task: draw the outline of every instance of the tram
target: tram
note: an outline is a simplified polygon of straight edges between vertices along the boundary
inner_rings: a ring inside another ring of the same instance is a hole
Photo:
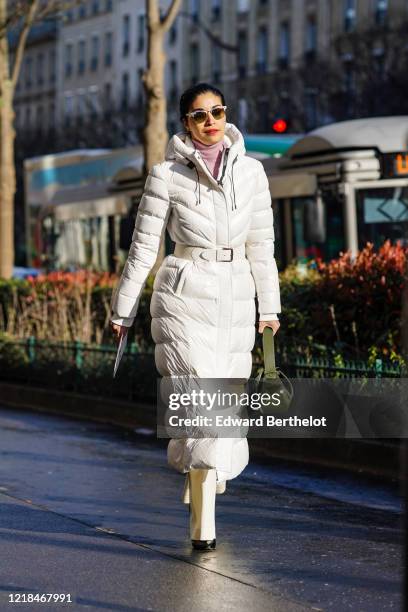
[[[292,261],[303,262],[318,256],[326,261],[338,256],[340,251],[350,250],[353,257],[369,241],[377,248],[389,238],[393,244],[398,240],[407,245],[408,213],[408,116],[396,116],[351,120],[323,126],[312,131],[297,140],[276,163],[270,166],[270,160],[262,160],[269,179],[275,219],[276,253],[279,268],[283,269]]]

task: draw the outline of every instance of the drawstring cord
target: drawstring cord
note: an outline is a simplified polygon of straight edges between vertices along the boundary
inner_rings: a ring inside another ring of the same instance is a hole
[[[196,165],[191,161],[187,164],[189,168],[194,168],[197,175],[197,182],[195,187],[196,205],[201,204],[201,184],[200,179],[199,172]],[[231,178],[232,182],[233,197],[232,210],[237,209],[236,198],[234,179],[234,165],[238,158],[239,157],[235,157],[232,164],[232,169],[231,173],[233,178]],[[198,201],[196,194],[198,186]]]
[[[237,209],[236,200],[235,188],[234,181],[234,165],[237,159],[237,157],[233,160],[232,169],[232,179],[233,197],[233,209]]]
[[[198,190],[199,194],[198,201],[196,204],[201,204],[201,186],[199,174],[197,167],[196,167],[194,163],[194,167],[195,169],[197,174]],[[196,194],[197,185],[195,188],[195,192]]]
[[[196,197],[196,205],[199,205],[201,202],[201,187],[199,173],[197,168],[195,164],[191,161],[187,164],[190,169],[194,168],[196,172],[197,176],[197,180],[195,188],[194,193]],[[196,194],[197,190],[197,186],[199,195],[198,200]]]

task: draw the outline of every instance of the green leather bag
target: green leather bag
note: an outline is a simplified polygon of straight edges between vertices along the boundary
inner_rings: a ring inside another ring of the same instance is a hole
[[[270,401],[264,398],[261,403],[260,412],[265,415],[269,415],[280,414],[288,412],[294,393],[292,384],[285,374],[275,366],[275,356],[273,330],[269,327],[265,327],[263,331],[263,345],[264,367],[259,368],[255,380],[256,393],[268,394],[270,397]],[[261,376],[264,371],[264,377]]]

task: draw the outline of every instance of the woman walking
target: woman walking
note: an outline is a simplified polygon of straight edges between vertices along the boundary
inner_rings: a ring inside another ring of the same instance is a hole
[[[261,162],[245,155],[244,137],[235,125],[227,122],[225,98],[220,90],[207,83],[201,83],[185,90],[180,100],[180,118],[185,129],[171,137],[167,147],[165,160],[151,168],[138,210],[132,242],[123,272],[112,298],[111,326],[116,337],[126,333],[134,320],[145,281],[156,260],[161,239],[167,229],[175,245],[174,253],[165,257],[155,277],[150,307],[152,336],[155,343],[155,361],[158,372],[164,377],[230,378],[249,379],[252,368],[252,351],[255,341],[255,294],[258,300],[260,334],[267,325],[276,333],[279,323],[277,315],[281,310],[278,274],[274,253],[273,215],[268,180]],[[168,446],[168,463],[186,476],[182,500],[190,505],[190,535],[193,548],[200,550],[214,549],[216,545],[215,520],[215,493],[224,493],[226,481],[239,475],[249,462],[247,438],[199,438],[170,439]]]

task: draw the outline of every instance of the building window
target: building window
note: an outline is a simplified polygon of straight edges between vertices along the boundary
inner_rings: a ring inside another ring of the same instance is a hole
[[[172,25],[169,32],[169,43],[170,45],[175,44],[175,43],[177,39],[177,21],[174,21]]]
[[[100,5],[99,0],[92,0],[92,11],[93,15],[97,15],[98,14],[100,9]]]
[[[79,124],[82,124],[85,117],[86,117],[87,113],[87,105],[86,96],[84,90],[80,90],[78,93],[77,100],[77,120]]]
[[[28,130],[30,130],[32,126],[31,125],[31,108],[29,107],[26,108],[25,117],[25,128]]]
[[[64,98],[64,117],[65,125],[69,127],[71,124],[73,112],[73,98],[72,94],[66,94]]]
[[[79,5],[78,14],[78,18],[81,19],[85,19],[86,17],[86,5],[83,3]]]
[[[265,133],[269,132],[270,128],[269,121],[269,107],[270,103],[268,99],[262,98],[257,100],[258,119],[258,123],[257,128],[260,132]]]
[[[105,35],[105,66],[108,67],[112,65],[113,40],[113,36],[112,32],[106,32]]]
[[[346,117],[349,118],[353,117],[354,113],[355,96],[356,88],[356,83],[355,78],[356,76],[352,59],[351,60],[344,61],[344,84],[343,88],[344,92],[344,112]]]
[[[72,75],[73,63],[73,46],[70,42],[65,45],[65,77],[68,78]]]
[[[388,4],[388,0],[376,0],[375,19],[375,23],[380,26],[385,24],[387,19]]]
[[[248,101],[244,98],[239,98],[238,101],[238,126],[242,133],[243,132],[247,132],[248,109]]]
[[[144,71],[143,68],[139,68],[137,78],[137,88],[138,94],[137,101],[137,105],[139,109],[143,106],[144,98],[144,88],[143,79],[142,81]]]
[[[212,0],[211,11],[211,19],[212,21],[216,21],[220,20],[221,14],[221,0]]]
[[[70,9],[65,11],[65,19],[67,23],[72,23],[74,17],[72,8]]]
[[[356,23],[356,4],[355,0],[344,0],[344,32],[350,32],[354,30]]]
[[[89,101],[90,115],[92,119],[97,119],[97,118],[99,114],[99,96],[98,87],[96,86],[90,86],[88,95]]]
[[[26,89],[30,89],[32,85],[32,58],[28,57],[25,62],[25,83]]]
[[[112,0],[106,0],[106,3],[105,8],[106,12],[111,12],[113,7],[113,3]]]
[[[98,67],[99,53],[99,38],[96,34],[92,36],[91,61],[91,69],[92,71],[96,71]]]
[[[104,116],[106,119],[110,117],[111,112],[112,108],[112,87],[111,83],[107,83],[104,85],[104,89],[103,106]]]
[[[130,50],[130,16],[128,15],[124,15],[123,17],[122,28],[122,54],[124,57],[128,55]]]
[[[199,76],[199,49],[197,44],[193,43],[190,48],[190,72],[192,84],[197,83]]]
[[[267,69],[268,45],[268,32],[266,27],[262,26],[258,31],[257,46],[257,74],[265,74]]]
[[[78,46],[78,74],[83,74],[85,70],[86,48],[86,44],[85,40],[80,40]]]
[[[315,16],[309,16],[307,19],[306,26],[305,49],[306,53],[312,53],[316,52],[317,46],[317,29],[316,20]]]
[[[249,12],[250,6],[250,0],[237,0],[237,12],[240,14]]]
[[[52,131],[55,127],[55,103],[51,102],[48,109],[48,128]]]
[[[37,106],[36,117],[36,124],[35,126],[38,131],[43,131],[44,125],[44,110],[42,105]]]
[[[374,73],[378,80],[383,80],[385,76],[385,59],[384,48],[378,47],[373,49],[373,63]]]
[[[239,31],[238,34],[238,74],[240,78],[244,78],[246,76],[248,60],[248,48],[247,35],[246,31]]]
[[[145,15],[141,13],[138,17],[138,31],[137,48],[137,52],[140,53],[144,50],[145,44],[145,31],[146,33]]]
[[[169,63],[169,79],[170,83],[169,94],[170,99],[174,100],[174,99],[178,98],[177,77],[177,61],[172,59]]]
[[[282,22],[280,26],[279,41],[279,63],[281,67],[286,67],[289,65],[290,57],[290,30],[288,22]]]
[[[129,105],[129,74],[126,72],[122,74],[122,85],[121,106],[122,110],[127,110]]]
[[[221,50],[219,46],[213,43],[212,48],[212,78],[215,83],[219,83],[220,81],[222,69],[222,55]]]
[[[305,92],[305,111],[306,129],[309,130],[313,129],[318,126],[317,107],[317,94],[316,90],[308,89]]]
[[[353,93],[355,89],[355,84],[354,79],[355,75],[354,71],[353,62],[351,61],[344,61],[344,88],[347,94]]]
[[[55,50],[50,51],[49,60],[49,79],[51,84],[55,83],[56,79],[56,54]]]
[[[197,22],[199,18],[200,5],[199,0],[190,0],[190,14],[194,22]]]
[[[37,84],[41,86],[44,82],[44,54],[40,52],[37,56]]]

